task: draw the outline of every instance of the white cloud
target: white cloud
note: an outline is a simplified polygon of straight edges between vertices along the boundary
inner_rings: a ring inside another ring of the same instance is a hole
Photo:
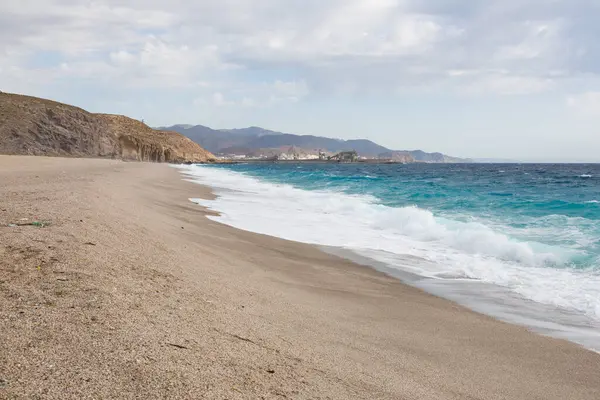
[[[600,31],[590,1],[494,0],[485,3],[474,0],[441,2],[432,0],[267,0],[256,2],[244,0],[181,0],[169,3],[157,0],[99,0],[83,3],[76,0],[24,0],[0,3],[0,85],[18,87],[32,81],[44,82],[56,78],[97,80],[104,85],[165,88],[197,87],[208,83],[228,98],[251,99],[254,104],[265,104],[264,81],[276,81],[269,97],[275,105],[280,98],[295,102],[309,96],[336,93],[395,93],[409,88],[433,88],[486,95],[523,95],[551,89],[565,80],[585,74],[600,75],[600,51],[596,39]]]
[[[472,75],[461,75],[471,77],[463,87],[464,93],[479,95],[493,93],[501,95],[525,95],[539,93],[550,89],[553,85],[553,81],[547,78],[532,76],[522,76],[512,75],[506,72],[489,72]]]
[[[567,104],[569,108],[582,115],[600,117],[600,92],[588,92],[584,93],[573,95],[567,97]]]
[[[272,98],[278,100],[297,101],[309,94],[309,90],[307,85],[305,81],[282,81],[278,80],[272,85],[273,91]]]
[[[224,95],[220,92],[214,92],[212,96],[212,101],[215,106],[220,107],[232,106],[235,105],[235,102],[227,100]]]
[[[244,97],[241,102],[241,105],[244,107],[253,108],[251,107],[256,107],[257,105],[256,101],[253,99],[248,97]]]
[[[517,28],[520,32],[520,36],[516,38],[516,43],[512,43],[505,45],[499,47],[494,56],[500,60],[512,61],[525,60],[532,60],[546,57],[547,58],[556,57],[560,55],[562,42],[561,38],[562,22],[559,18],[558,20],[531,22],[533,21],[526,21]]]
[[[228,88],[228,96],[220,91],[205,94],[197,97],[192,103],[196,106],[203,106],[226,107],[261,108],[268,107],[283,103],[293,103],[299,101],[310,93],[306,82],[302,81],[284,81],[278,80],[271,83],[251,84],[239,86],[235,88]]]
[[[173,26],[177,17],[166,10],[139,8],[134,5],[115,6],[106,1],[99,1],[82,3],[75,0],[52,0],[46,1],[36,0],[17,2],[3,2],[0,6],[0,21],[4,29],[0,28],[0,45],[20,47],[30,51],[56,51],[75,56],[90,52],[111,50],[116,46],[135,46],[144,37],[143,30],[161,29]]]

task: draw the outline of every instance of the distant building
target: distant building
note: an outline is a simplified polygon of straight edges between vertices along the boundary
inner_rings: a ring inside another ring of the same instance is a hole
[[[331,157],[331,160],[336,160],[339,162],[354,162],[358,160],[358,153],[355,151],[345,151],[337,154]]]
[[[293,160],[297,159],[295,154],[283,153],[281,153],[276,156],[277,161],[278,160]]]

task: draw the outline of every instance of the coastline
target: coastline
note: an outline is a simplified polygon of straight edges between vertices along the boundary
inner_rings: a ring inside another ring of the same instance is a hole
[[[209,188],[183,181],[178,171],[165,165],[128,163],[118,161],[0,156],[1,199],[0,256],[2,300],[0,335],[0,396],[59,398],[101,397],[230,398],[370,398],[599,399],[600,383],[597,378],[600,356],[569,342],[536,335],[519,326],[504,323],[418,290],[382,273],[326,253],[315,247],[238,230],[204,218],[210,213],[187,199],[213,196]],[[8,227],[4,224],[25,218],[51,221],[49,227]]]
[[[507,323],[523,327],[537,334],[570,341],[587,349],[600,354],[600,333],[598,325],[594,325],[588,318],[582,315],[572,313],[526,299],[504,288],[491,284],[477,281],[465,280],[445,280],[427,278],[407,271],[390,267],[386,264],[345,249],[326,247],[320,247],[323,251],[382,272],[407,284],[444,299],[452,301],[473,311]]]
[[[344,168],[337,168],[333,172],[313,166],[305,170],[297,164],[281,169],[257,168],[247,164],[240,168],[212,168],[201,166],[181,166],[181,173],[190,181],[211,187],[218,198],[208,200],[196,199],[190,200],[222,215],[209,218],[238,229],[317,246],[325,251],[384,272],[393,277],[433,294],[456,302],[470,309],[503,321],[527,327],[537,333],[572,341],[600,353],[600,324],[592,315],[599,309],[593,307],[599,300],[593,274],[586,278],[572,269],[537,268],[534,259],[543,264],[550,254],[537,253],[526,241],[512,241],[499,230],[491,229],[482,221],[482,225],[459,222],[451,217],[438,219],[432,209],[415,207],[388,207],[377,200],[390,194],[380,193],[372,197],[362,193],[381,190],[381,177],[377,171],[356,171],[349,173],[347,186],[328,176],[345,175]],[[488,263],[468,254],[480,252],[492,258]],[[427,187],[415,187],[414,192],[423,191],[434,197]],[[520,262],[535,267],[529,271],[518,267]],[[551,294],[553,285],[563,286]],[[439,188],[439,195],[444,196],[444,188]],[[455,250],[467,258],[457,257]],[[518,263],[503,262],[505,258]],[[290,183],[279,178],[284,176]],[[426,178],[425,185],[431,182]]]

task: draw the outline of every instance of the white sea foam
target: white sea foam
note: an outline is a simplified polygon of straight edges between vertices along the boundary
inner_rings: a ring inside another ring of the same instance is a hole
[[[583,314],[600,322],[600,274],[596,271],[585,271],[568,268],[568,263],[573,254],[572,250],[533,242],[517,241],[483,224],[474,222],[465,223],[437,217],[429,211],[415,207],[393,208],[378,204],[374,197],[363,195],[351,195],[339,192],[302,190],[289,185],[269,183],[229,170],[198,166],[184,167],[183,172],[193,180],[213,187],[218,195],[216,200],[192,199],[196,202],[221,213],[215,220],[242,229],[301,242],[345,248],[393,267],[435,279],[469,279],[498,285],[536,302]]]
[[[583,174],[578,176],[581,178],[592,178],[592,175],[588,174]]]

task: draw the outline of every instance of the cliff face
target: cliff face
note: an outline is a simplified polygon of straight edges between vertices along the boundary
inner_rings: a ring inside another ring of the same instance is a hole
[[[141,122],[122,116],[90,113],[82,109],[48,100],[26,96],[10,94],[0,92],[0,154],[12,154],[117,158],[126,160],[164,162],[204,162],[214,159],[213,155],[191,140],[175,132],[154,130]]]
[[[205,162],[216,157],[201,147],[190,139],[176,132],[154,130],[141,122],[124,116],[104,114],[96,114],[97,118],[107,124],[109,128],[118,138],[121,158],[130,160],[162,162]]]

